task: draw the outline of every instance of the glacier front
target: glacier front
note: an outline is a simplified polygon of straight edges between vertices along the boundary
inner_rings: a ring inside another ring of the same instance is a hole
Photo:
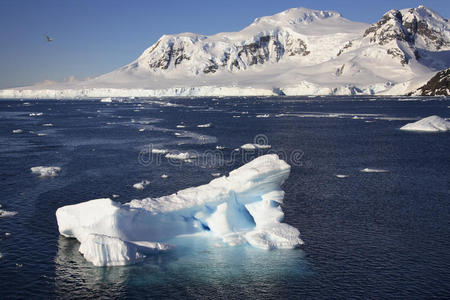
[[[59,208],[56,213],[60,235],[77,239],[81,244],[79,250],[87,260],[98,266],[111,266],[131,264],[141,261],[149,253],[171,249],[169,241],[178,236],[185,235],[206,234],[231,246],[246,243],[254,247],[265,249],[286,248],[294,248],[304,243],[299,237],[299,231],[294,227],[282,222],[284,214],[280,206],[284,197],[281,186],[290,174],[290,166],[274,154],[259,157],[224,176],[213,180],[207,184],[182,190],[174,194],[157,198],[147,198],[123,204],[115,202],[108,198],[98,199]]]

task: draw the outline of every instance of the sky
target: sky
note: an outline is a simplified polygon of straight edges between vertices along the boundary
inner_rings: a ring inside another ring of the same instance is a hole
[[[374,24],[387,10],[415,7],[422,4],[436,11],[445,18],[450,18],[450,1],[442,0],[378,0],[374,1],[336,0],[270,0],[229,0],[225,1],[205,0],[126,0],[0,0],[0,88],[5,88],[30,85],[47,80],[56,81],[69,80],[72,76],[79,79],[96,76],[112,71],[135,60],[143,51],[157,41],[161,35],[185,32],[193,32],[207,35],[227,31],[238,31],[249,25],[257,17],[272,15],[287,9],[301,6],[313,9],[338,11],[349,20]],[[51,42],[46,42],[45,33],[55,39]]]

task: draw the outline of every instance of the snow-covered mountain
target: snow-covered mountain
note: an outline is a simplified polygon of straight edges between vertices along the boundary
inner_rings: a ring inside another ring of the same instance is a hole
[[[230,32],[207,36],[190,33],[163,36],[131,63],[110,73],[89,80],[36,86],[0,91],[1,97],[92,97],[115,96],[210,96],[263,95],[283,94],[291,95],[366,94],[405,94],[415,90],[424,84],[437,72],[450,67],[450,33],[448,21],[423,5],[416,8],[389,11],[374,25],[349,21],[336,12],[298,8],[290,9],[275,15],[259,18],[239,32]]]

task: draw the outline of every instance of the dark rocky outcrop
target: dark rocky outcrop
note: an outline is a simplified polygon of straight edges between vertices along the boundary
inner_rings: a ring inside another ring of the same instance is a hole
[[[450,96],[450,68],[439,72],[434,76],[423,86],[419,88],[415,94],[423,96],[437,96],[441,95],[446,96]]]

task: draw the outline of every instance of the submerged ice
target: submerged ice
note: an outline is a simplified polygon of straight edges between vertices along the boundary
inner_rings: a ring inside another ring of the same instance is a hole
[[[75,238],[80,242],[80,251],[87,260],[98,266],[123,265],[139,262],[149,252],[166,250],[170,248],[169,240],[180,235],[204,233],[218,239],[223,243],[231,246],[244,243],[263,249],[286,248],[295,248],[303,243],[296,228],[281,222],[284,214],[280,206],[284,197],[281,186],[290,174],[290,166],[275,155],[264,155],[229,173],[229,175],[214,179],[209,183],[201,186],[184,189],[174,194],[157,198],[147,198],[123,204],[115,202],[108,198],[98,199],[59,208],[56,213],[59,230],[63,236]]]

